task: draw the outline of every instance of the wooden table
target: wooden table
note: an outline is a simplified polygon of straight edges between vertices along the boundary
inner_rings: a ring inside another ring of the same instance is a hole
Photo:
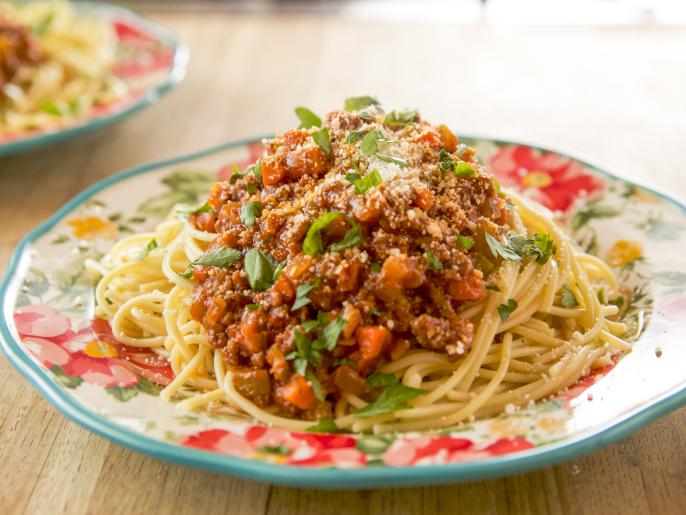
[[[150,17],[167,25],[191,46],[192,57],[186,82],[157,105],[113,128],[0,161],[0,217],[5,227],[0,238],[0,258],[4,266],[19,238],[83,188],[126,167],[199,149],[234,138],[265,133],[294,123],[293,106],[306,105],[320,113],[341,105],[344,96],[375,93],[389,106],[418,106],[430,120],[446,122],[459,133],[488,133],[570,149],[633,178],[647,179],[685,198],[683,177],[686,134],[686,32],[676,29],[635,28],[607,29],[498,28],[354,21],[332,15],[313,16],[295,15],[262,16],[213,13],[149,13]],[[0,359],[0,510],[4,513],[296,513],[508,513],[683,513],[686,508],[686,409],[681,409],[615,445],[560,466],[501,479],[458,485],[388,490],[331,492],[276,487],[172,465],[125,450],[71,423],[47,404],[5,361]]]

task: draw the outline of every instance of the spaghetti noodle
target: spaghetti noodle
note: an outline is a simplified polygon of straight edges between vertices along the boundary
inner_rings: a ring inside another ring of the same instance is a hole
[[[448,308],[455,306],[461,333],[446,333],[429,305],[414,306],[410,325],[404,326],[397,313],[398,297],[384,298],[388,313],[362,314],[355,331],[348,331],[351,321],[357,318],[346,299],[312,321],[312,304],[327,305],[312,293],[320,286],[301,282],[291,311],[303,314],[279,333],[293,337],[271,344],[289,350],[287,375],[283,379],[273,370],[279,362],[268,352],[266,363],[253,358],[251,372],[270,373],[273,390],[245,389],[241,375],[247,365],[231,359],[231,338],[238,339],[241,346],[248,337],[229,328],[219,336],[211,334],[215,327],[194,311],[207,283],[206,271],[218,268],[237,273],[236,281],[249,274],[250,260],[245,249],[229,256],[224,245],[227,236],[207,229],[222,223],[203,224],[211,209],[207,206],[185,218],[176,213],[149,233],[137,234],[119,241],[101,263],[89,262],[89,268],[102,276],[96,290],[96,315],[110,320],[115,337],[127,345],[150,348],[169,359],[176,377],[162,392],[163,397],[180,401],[178,406],[190,410],[223,404],[268,424],[295,430],[342,430],[378,433],[442,428],[529,404],[564,389],[630,347],[622,338],[627,327],[612,318],[620,308],[600,301],[610,297],[619,288],[612,272],[604,262],[581,251],[544,211],[512,193],[495,195],[508,200],[508,220],[499,229],[510,233],[503,241],[491,225],[462,238],[486,249],[479,256],[474,249],[466,253],[477,264],[487,256],[495,266],[488,272],[464,265],[487,286],[469,300],[450,301]],[[439,269],[425,252],[427,281],[422,287],[406,282],[401,291],[426,288],[437,305],[443,301],[427,282],[439,283],[450,264],[444,258]],[[387,327],[381,353],[371,361],[365,359],[361,327]],[[296,379],[318,394],[312,408],[289,404],[289,391]],[[262,310],[266,297],[273,298],[276,281],[255,297],[261,303],[241,306],[243,331],[252,314]],[[350,368],[369,385],[356,391],[335,376],[342,367]],[[428,124],[414,120],[415,128],[403,127],[392,136],[395,142],[428,129]],[[398,254],[394,250],[370,277],[381,281]],[[299,260],[291,256],[280,275],[294,281]],[[316,359],[301,354],[303,340],[318,349]],[[223,249],[224,263],[202,264]],[[337,320],[342,321],[332,345],[324,344],[333,331]],[[335,170],[329,169],[319,186],[331,183]],[[295,304],[305,290],[311,293],[302,306]],[[349,249],[340,252],[349,261],[358,249]],[[336,124],[330,115],[334,148],[340,140],[334,136]],[[371,317],[385,325],[363,325]],[[262,161],[262,181],[266,182],[264,172],[269,153]],[[397,176],[382,183],[401,182],[406,178]],[[350,358],[332,361],[328,354]],[[433,174],[444,174],[433,162]],[[471,174],[455,182],[475,180]],[[324,260],[329,247],[315,259]],[[368,238],[368,226],[359,232]],[[464,148],[461,156],[472,157]],[[238,301],[224,293],[231,303]]]

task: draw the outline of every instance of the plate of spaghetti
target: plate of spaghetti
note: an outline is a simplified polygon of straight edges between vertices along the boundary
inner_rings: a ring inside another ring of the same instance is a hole
[[[183,78],[188,54],[186,48],[164,29],[145,20],[125,9],[105,4],[62,0],[39,0],[30,2],[3,2],[0,6],[0,155],[12,153],[37,145],[89,131],[119,120],[152,103]]]
[[[414,109],[385,110],[374,97],[355,97],[324,117],[298,106],[299,126],[269,137],[229,143],[200,153],[123,172],[83,192],[23,240],[14,255],[3,288],[2,348],[10,360],[58,409],[77,422],[116,442],[167,460],[272,482],[305,486],[362,487],[470,480],[540,467],[585,453],[621,437],[686,401],[684,327],[686,273],[677,248],[686,234],[686,207],[665,194],[629,182],[575,157],[535,146],[475,136],[457,136],[446,125],[429,123]]]

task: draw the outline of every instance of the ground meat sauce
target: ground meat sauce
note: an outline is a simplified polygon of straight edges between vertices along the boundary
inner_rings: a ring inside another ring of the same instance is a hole
[[[320,128],[288,130],[264,142],[265,152],[257,167],[213,186],[208,201],[211,210],[192,215],[191,222],[199,229],[218,233],[212,248],[257,249],[284,267],[268,288],[254,292],[241,260],[227,268],[200,266],[193,268],[196,285],[191,314],[206,327],[212,345],[223,350],[227,366],[234,372],[234,385],[239,392],[260,406],[278,404],[284,413],[309,420],[331,415],[333,403],[344,393],[364,395],[371,389],[365,379],[384,363],[399,358],[410,349],[424,348],[457,358],[469,350],[474,326],[458,314],[466,304],[484,297],[486,276],[494,267],[483,233],[501,234],[508,221],[508,210],[496,184],[475,159],[473,149],[465,148],[445,125],[435,127],[417,117],[403,125],[387,125],[381,109],[371,105],[361,113],[338,111],[329,114],[323,125],[328,131],[330,146],[317,144],[312,134]],[[313,341],[325,325],[337,320],[343,325],[337,340],[299,363],[298,336]],[[302,249],[312,223],[330,212],[342,213],[320,230],[322,252],[309,255]],[[253,224],[246,227],[240,211],[248,202],[259,202],[262,210]],[[382,182],[356,194],[355,180],[376,170]],[[357,243],[338,250],[328,249],[357,227],[362,237]],[[362,140],[371,131],[380,131],[376,149],[361,151]],[[306,304],[292,310],[300,290],[305,289]],[[320,328],[306,330],[308,323]]]
[[[44,58],[43,52],[39,48],[27,29],[12,24],[0,18],[0,94],[7,83],[22,78],[20,77],[22,68],[40,63]]]

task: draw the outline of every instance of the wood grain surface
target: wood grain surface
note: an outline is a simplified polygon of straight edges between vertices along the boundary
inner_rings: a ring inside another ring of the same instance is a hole
[[[684,199],[686,128],[686,32],[678,29],[634,28],[518,28],[367,22],[331,15],[243,15],[227,13],[148,12],[149,17],[170,27],[192,48],[187,80],[154,107],[111,128],[0,161],[0,260],[4,268],[19,238],[85,187],[127,167],[196,150],[239,137],[264,134],[295,123],[292,107],[303,104],[321,113],[340,105],[345,96],[374,93],[388,106],[417,106],[429,120],[444,121],[458,133],[484,133],[569,149],[632,178],[650,181]],[[457,485],[341,492],[276,487],[168,464],[116,446],[68,421],[48,404],[4,360],[0,358],[0,512],[53,514],[214,513],[250,514],[335,513],[414,514],[467,513],[655,513],[686,513],[686,409],[678,410],[628,438],[591,455],[558,466],[505,478]]]

